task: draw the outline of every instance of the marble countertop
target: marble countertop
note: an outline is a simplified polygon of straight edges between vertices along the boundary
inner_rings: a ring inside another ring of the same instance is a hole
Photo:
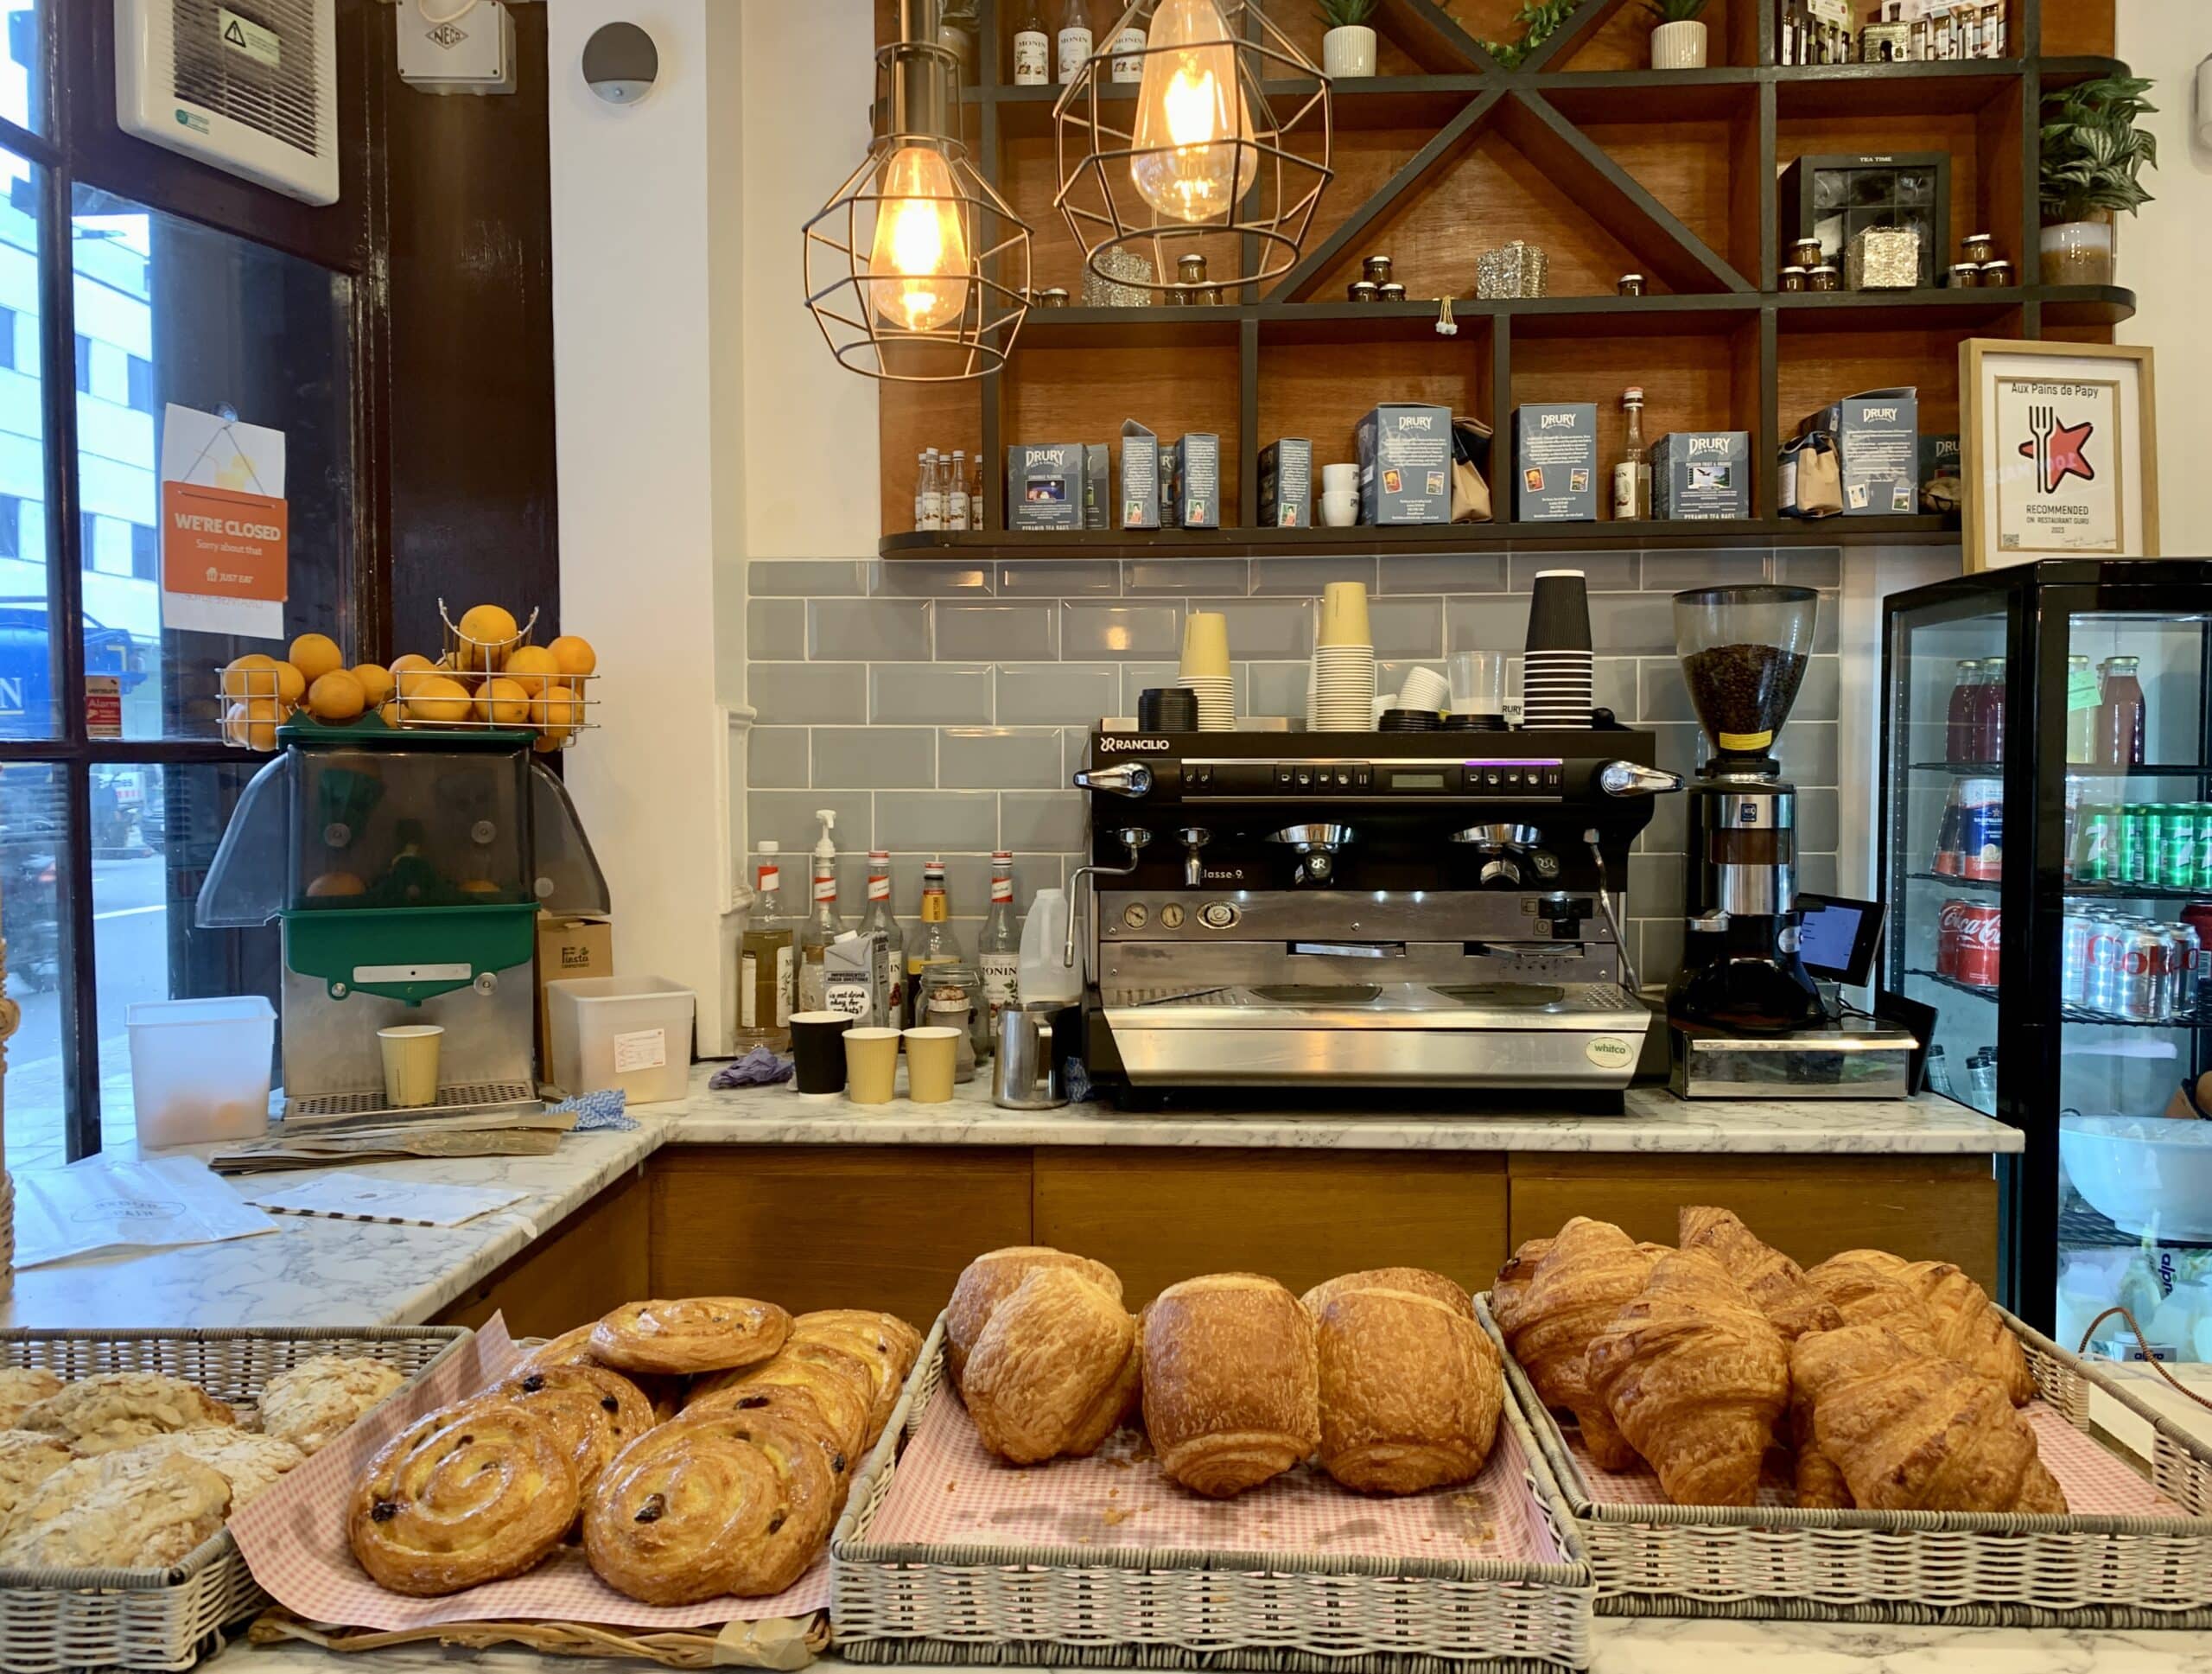
[[[997,1110],[981,1076],[944,1106],[803,1100],[787,1086],[712,1093],[700,1066],[687,1099],[637,1108],[636,1132],[570,1135],[550,1156],[456,1159],[365,1165],[361,1173],[518,1188],[528,1195],[517,1206],[453,1228],[401,1227],[282,1216],[276,1233],[220,1244],[82,1258],[17,1272],[0,1326],[98,1327],[397,1324],[428,1320],[664,1145],[977,1144],[1778,1154],[1992,1154],[2019,1150],[2020,1134],[1948,1101],[1682,1104],[1664,1092],[1631,1092],[1627,1114],[1611,1117],[1436,1113],[1121,1116],[1089,1105],[1034,1113]]]

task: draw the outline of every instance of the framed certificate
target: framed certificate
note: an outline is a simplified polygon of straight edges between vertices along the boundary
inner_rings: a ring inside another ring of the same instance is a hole
[[[2154,557],[2159,556],[2152,351],[2149,347],[1974,339],[1961,344],[1965,558],[1969,572],[2057,557]]]

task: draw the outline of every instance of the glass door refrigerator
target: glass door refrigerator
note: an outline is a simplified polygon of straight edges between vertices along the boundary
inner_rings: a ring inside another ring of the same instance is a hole
[[[2200,991],[2212,959],[2212,561],[2063,561],[2001,569],[1892,595],[1885,603],[1879,876],[1891,916],[1882,966],[1884,990],[1935,1008],[1929,1087],[2024,1130],[2025,1155],[2005,1163],[2003,1267],[2009,1306],[2071,1348],[2105,1308],[2124,1302],[2145,1329],[2139,1345],[2116,1318],[2096,1327],[2099,1353],[2212,1361],[2212,1092],[2211,1012]]]

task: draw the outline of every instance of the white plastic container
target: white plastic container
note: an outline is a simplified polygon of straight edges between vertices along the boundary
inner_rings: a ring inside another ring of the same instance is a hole
[[[262,1136],[269,1126],[276,1013],[266,997],[255,996],[135,1003],[126,1010],[137,1140],[142,1147],[158,1148]]]
[[[551,1079],[568,1095],[619,1089],[632,1104],[678,1099],[688,1092],[696,1004],[694,991],[667,980],[648,976],[564,980],[547,983]]]

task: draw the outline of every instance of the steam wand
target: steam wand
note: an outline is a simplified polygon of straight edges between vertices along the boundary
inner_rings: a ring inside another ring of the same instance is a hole
[[[1608,886],[1606,868],[1597,829],[1591,828],[1583,834],[1593,859],[1599,876],[1598,895],[1603,915],[1614,935],[1631,996],[1641,996],[1642,983],[1637,964],[1630,952],[1612,894]]]

